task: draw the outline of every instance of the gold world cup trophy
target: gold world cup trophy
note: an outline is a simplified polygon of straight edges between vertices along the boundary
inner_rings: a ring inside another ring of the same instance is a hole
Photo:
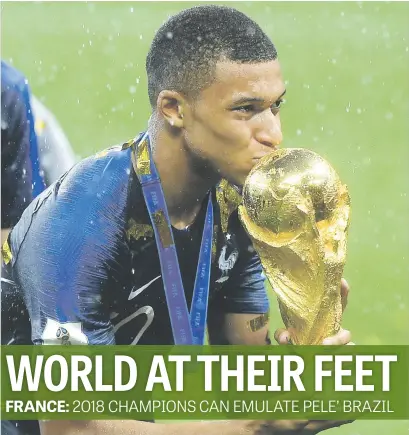
[[[340,287],[346,256],[347,232],[349,224],[350,200],[347,187],[342,184],[336,172],[322,157],[307,149],[281,149],[261,159],[248,176],[243,189],[243,200],[239,210],[239,216],[262,262],[263,268],[273,290],[277,296],[280,310],[284,323],[290,332],[292,344],[313,345],[321,344],[324,339],[337,333],[341,326],[342,307]]]

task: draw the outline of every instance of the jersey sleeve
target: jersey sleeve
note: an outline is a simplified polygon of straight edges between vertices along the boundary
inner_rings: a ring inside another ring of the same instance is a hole
[[[250,314],[267,313],[269,310],[269,301],[266,286],[266,278],[263,271],[260,259],[258,255],[253,248],[250,240],[241,226],[237,235],[239,240],[240,254],[237,263],[233,269],[231,278],[226,283],[221,291],[223,295],[224,312]]]
[[[30,131],[23,99],[19,92],[13,89],[4,88],[2,83],[1,104],[1,137],[2,149],[1,153],[2,163],[1,188],[2,202],[2,210],[1,214],[2,228],[8,228],[12,227],[16,224],[24,210],[32,200],[32,174],[30,158]]]
[[[120,273],[117,256],[121,248],[123,221],[121,204],[125,201],[127,185],[117,181],[118,174],[125,173],[125,168],[119,168],[107,157],[100,162],[81,162],[61,180],[44,192],[31,204],[10,236],[12,259],[13,279],[21,291],[31,322],[31,335],[33,344],[115,344],[114,330],[110,320],[109,293],[115,292],[113,276]]]

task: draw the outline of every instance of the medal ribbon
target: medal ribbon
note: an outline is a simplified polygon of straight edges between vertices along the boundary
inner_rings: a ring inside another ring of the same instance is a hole
[[[211,193],[209,193],[208,203],[199,256],[190,312],[188,310],[171,224],[159,176],[156,167],[152,158],[148,133],[145,133],[132,150],[132,160],[135,171],[141,183],[143,194],[153,228],[161,266],[162,276],[174,340],[176,345],[203,345],[204,341],[207,316],[212,254],[213,226],[213,206]]]

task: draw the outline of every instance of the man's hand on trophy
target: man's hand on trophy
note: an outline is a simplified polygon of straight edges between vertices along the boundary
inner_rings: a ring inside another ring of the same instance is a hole
[[[325,345],[351,345],[355,344],[351,340],[351,335],[350,331],[341,328],[337,334],[331,337],[326,338],[322,344]],[[291,333],[290,329],[280,328],[274,332],[274,337],[278,344],[283,345],[291,344]],[[350,288],[346,280],[342,277],[340,289],[343,313],[347,305],[348,297],[350,290]]]
[[[326,430],[353,422],[355,420],[339,421],[334,421],[330,420],[324,421],[317,421],[312,420],[305,422],[300,422],[301,425],[299,431],[293,432],[300,435],[314,435]],[[322,345],[354,345],[351,341],[351,335],[350,331],[341,328],[339,332],[335,335],[327,338],[323,341]],[[282,345],[291,344],[290,338],[291,336],[291,331],[280,327],[275,333],[274,336],[277,343]],[[342,278],[340,288],[343,313],[347,305],[347,302],[350,289],[346,280]],[[274,434],[277,432],[271,432]]]

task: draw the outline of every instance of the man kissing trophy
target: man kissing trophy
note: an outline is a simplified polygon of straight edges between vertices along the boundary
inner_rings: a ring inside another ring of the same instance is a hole
[[[284,322],[291,335],[291,343],[299,345],[318,345],[327,337],[336,334],[340,328],[342,309],[340,286],[346,255],[347,230],[349,225],[350,201],[347,187],[343,185],[334,169],[319,155],[309,150],[294,148],[292,149],[281,149],[260,160],[247,177],[243,190],[243,200],[239,210],[240,218],[259,255],[266,275],[278,299],[280,311]]]

